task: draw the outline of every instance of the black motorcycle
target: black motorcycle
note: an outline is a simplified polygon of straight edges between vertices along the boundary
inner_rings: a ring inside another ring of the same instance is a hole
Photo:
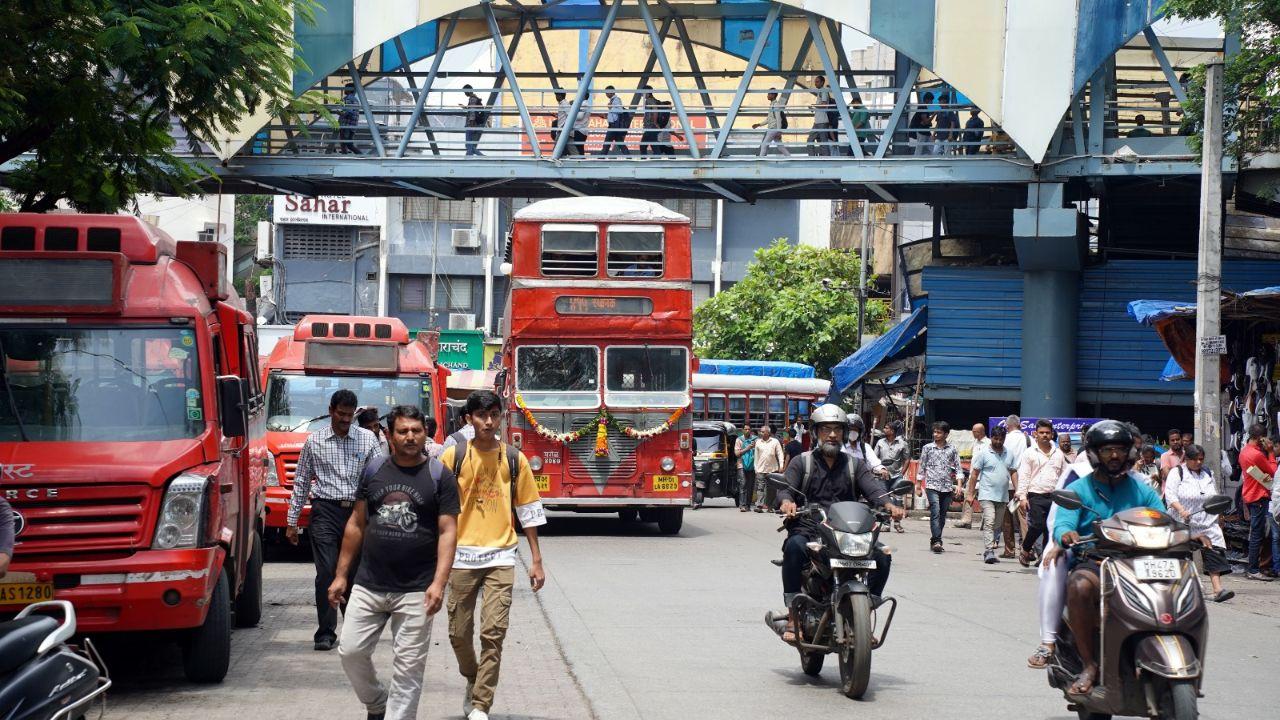
[[[0,720],[65,720],[83,718],[94,701],[105,701],[105,693],[111,685],[104,663],[90,641],[85,639],[83,649],[66,643],[76,632],[76,616],[73,606],[67,601],[54,600],[32,604],[24,608],[12,621],[0,622]],[[60,610],[62,620],[41,613],[47,610]]]
[[[834,503],[824,510],[820,505],[808,503],[803,493],[787,484],[782,475],[768,474],[765,481],[806,501],[778,531],[796,529],[821,539],[807,543],[810,562],[803,572],[802,592],[793,599],[789,612],[797,619],[795,647],[799,650],[802,672],[815,677],[819,676],[827,653],[838,653],[842,693],[851,699],[861,698],[869,686],[872,651],[884,643],[896,610],[896,598],[872,596],[868,584],[868,575],[877,567],[872,551],[879,546],[878,536],[889,520],[888,513],[873,509],[864,503],[850,501]],[[788,615],[768,612],[765,623],[781,637],[787,628]],[[904,479],[893,486],[891,493],[903,496],[912,491],[913,485]],[[877,621],[882,611],[884,615],[877,635]]]

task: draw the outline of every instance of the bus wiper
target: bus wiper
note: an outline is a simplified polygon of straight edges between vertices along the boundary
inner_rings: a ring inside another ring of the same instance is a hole
[[[294,432],[305,426],[310,424],[310,423],[330,417],[330,413],[326,413],[326,414],[310,419],[299,424],[289,429],[288,432]]]
[[[7,367],[7,355],[4,349],[3,340],[0,338],[0,384],[3,388],[7,397],[9,407],[14,416],[15,421],[22,441],[26,443],[30,441],[8,378]]]

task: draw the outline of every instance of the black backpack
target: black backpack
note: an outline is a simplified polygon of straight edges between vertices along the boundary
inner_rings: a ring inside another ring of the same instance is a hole
[[[813,450],[805,452],[801,455],[804,471],[799,490],[806,495],[806,500],[816,464],[813,459]],[[845,469],[845,476],[847,481],[853,490],[854,497],[858,496],[858,489],[854,484],[854,462],[857,458],[849,457]]]
[[[787,115],[784,111],[779,111],[780,119],[780,129],[788,129],[789,123]]]
[[[491,116],[491,112],[487,110],[482,111],[477,111],[475,115],[475,122],[476,126],[487,126]]]
[[[655,123],[658,128],[666,128],[669,126],[671,114],[670,110],[658,110],[655,115]]]

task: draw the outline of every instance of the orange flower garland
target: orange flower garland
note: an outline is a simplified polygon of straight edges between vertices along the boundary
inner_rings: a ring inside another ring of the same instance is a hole
[[[637,430],[631,427],[621,426],[606,409],[602,409],[593,420],[596,428],[594,455],[598,458],[609,457],[608,428],[612,427],[628,437],[642,441],[670,431],[684,414],[686,408],[678,408],[659,426],[645,430]],[[572,433],[558,433],[540,424],[532,412],[525,404],[521,395],[517,394],[515,398],[516,405],[527,423],[540,437],[564,443],[571,443],[585,436],[593,426],[590,422]]]
[[[602,414],[598,421],[594,453],[597,458],[608,457],[609,453],[608,442],[608,435],[607,430],[609,419],[606,414]]]

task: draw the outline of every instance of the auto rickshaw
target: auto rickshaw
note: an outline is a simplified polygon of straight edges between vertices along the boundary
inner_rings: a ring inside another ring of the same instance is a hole
[[[693,437],[695,446],[694,467],[694,509],[701,507],[705,499],[719,497],[733,497],[737,504],[739,495],[739,480],[734,446],[739,433],[732,423],[721,421],[702,420],[693,422]]]

